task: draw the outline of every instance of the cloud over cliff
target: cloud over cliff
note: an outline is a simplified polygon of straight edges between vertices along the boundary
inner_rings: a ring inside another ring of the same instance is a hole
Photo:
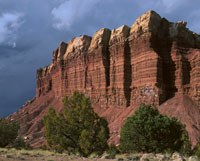
[[[16,43],[15,41],[17,37],[17,32],[20,26],[22,25],[23,21],[21,20],[22,16],[22,14],[18,13],[2,13],[0,16],[0,44],[5,44],[13,47],[14,48],[16,47]]]
[[[66,29],[66,30],[71,28],[71,26],[74,22],[78,21],[83,18],[84,18],[87,13],[89,13],[93,12],[94,6],[97,5],[100,0],[85,0],[87,1],[79,0],[68,1],[70,0],[66,1],[65,1],[58,6],[54,8],[53,9],[51,13],[52,13],[54,21],[53,26],[54,27],[58,29]]]

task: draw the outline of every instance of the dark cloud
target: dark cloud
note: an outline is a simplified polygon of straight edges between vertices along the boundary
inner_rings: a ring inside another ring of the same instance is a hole
[[[94,32],[100,28],[105,27],[112,29],[120,26],[124,24],[131,26],[137,17],[149,9],[157,11],[161,16],[165,17],[171,21],[185,20],[188,21],[188,26],[193,30],[199,33],[200,31],[200,11],[199,0],[171,0],[148,1],[144,0],[138,1],[122,0],[108,0],[104,1],[100,0],[41,0],[19,0],[16,4],[16,0],[0,0],[0,116],[5,116],[17,110],[27,99],[31,99],[35,94],[35,77],[36,69],[50,63],[52,52],[58,45],[62,41],[67,41],[76,36],[83,34],[93,35]]]

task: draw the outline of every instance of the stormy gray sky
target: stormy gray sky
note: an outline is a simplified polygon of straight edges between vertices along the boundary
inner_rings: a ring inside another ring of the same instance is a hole
[[[195,32],[200,33],[200,0],[0,0],[0,117],[10,114],[18,109],[24,104],[26,100],[30,99],[35,96],[36,78],[36,69],[48,65],[51,61],[52,51],[56,48],[61,41],[67,41],[76,36],[84,34],[93,35],[94,32],[100,28],[104,27],[112,29],[120,26],[124,24],[131,26],[137,17],[148,10],[154,10],[164,17],[171,21],[175,21],[184,20],[188,22],[188,27]]]

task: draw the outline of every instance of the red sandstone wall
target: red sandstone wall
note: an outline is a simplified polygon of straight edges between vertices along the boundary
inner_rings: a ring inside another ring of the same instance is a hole
[[[130,106],[130,92],[131,74],[130,51],[128,41],[128,37],[130,33],[130,28],[127,26],[123,26],[119,28],[112,30],[111,36],[109,44],[110,62],[110,85],[108,91],[108,105],[111,106],[119,106],[123,107]]]
[[[93,103],[98,103],[102,106],[132,106],[144,103],[158,105],[171,98],[177,93],[189,94],[190,86],[191,65],[188,59],[188,50],[193,47],[199,47],[195,40],[194,36],[185,26],[185,22],[171,23],[164,19],[154,12],[150,12],[139,17],[131,28],[124,26],[114,30],[102,29],[96,32],[92,38],[85,36],[74,38],[66,44],[62,42],[59,48],[54,51],[53,56],[53,63],[49,66],[38,70],[37,79],[37,97],[44,95],[53,89],[55,97],[61,97],[67,94],[69,95],[75,91],[81,91],[88,95]]]
[[[199,106],[200,104],[200,50],[191,50],[190,57],[191,55],[190,60],[191,65],[190,80],[190,95],[194,101],[195,100],[198,104]]]
[[[110,36],[111,31],[108,29],[101,29],[95,33],[93,37],[88,51],[87,58],[87,70],[86,75],[87,73],[86,80],[86,94],[91,97],[91,99],[93,103],[98,103],[102,106],[106,106],[107,104],[107,87],[108,87],[110,83],[109,76],[110,60],[109,59],[110,55],[108,50],[109,46],[109,42]]]

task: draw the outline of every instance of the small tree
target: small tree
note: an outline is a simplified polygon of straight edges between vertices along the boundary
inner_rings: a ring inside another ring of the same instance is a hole
[[[59,149],[64,149],[74,153],[78,152],[86,156],[93,152],[102,153],[107,147],[107,140],[109,137],[109,131],[107,126],[107,122],[105,119],[101,118],[95,113],[91,107],[90,99],[86,97],[83,94],[76,92],[70,97],[65,97],[63,100],[64,107],[64,112],[58,115],[53,108],[50,108],[48,114],[44,119],[45,127],[45,134],[48,144],[54,149],[58,148]]]
[[[4,119],[0,119],[0,147],[5,147],[10,144],[12,144],[17,137],[19,128],[18,124],[9,121]]]
[[[171,119],[166,116],[159,114],[158,110],[155,109],[150,106],[142,105],[141,105],[134,115],[128,118],[121,130],[120,147],[123,151],[132,152],[130,151],[147,152],[162,152],[166,150],[177,151],[181,151],[184,146],[184,145],[188,139],[188,136],[185,130],[183,125],[174,118]]]
[[[56,126],[59,125],[60,118],[59,117],[55,110],[53,108],[49,108],[48,114],[44,117],[45,129],[45,136],[48,143],[51,148],[56,150],[59,151],[60,149],[59,140],[60,142],[59,134],[59,130],[60,126]]]

